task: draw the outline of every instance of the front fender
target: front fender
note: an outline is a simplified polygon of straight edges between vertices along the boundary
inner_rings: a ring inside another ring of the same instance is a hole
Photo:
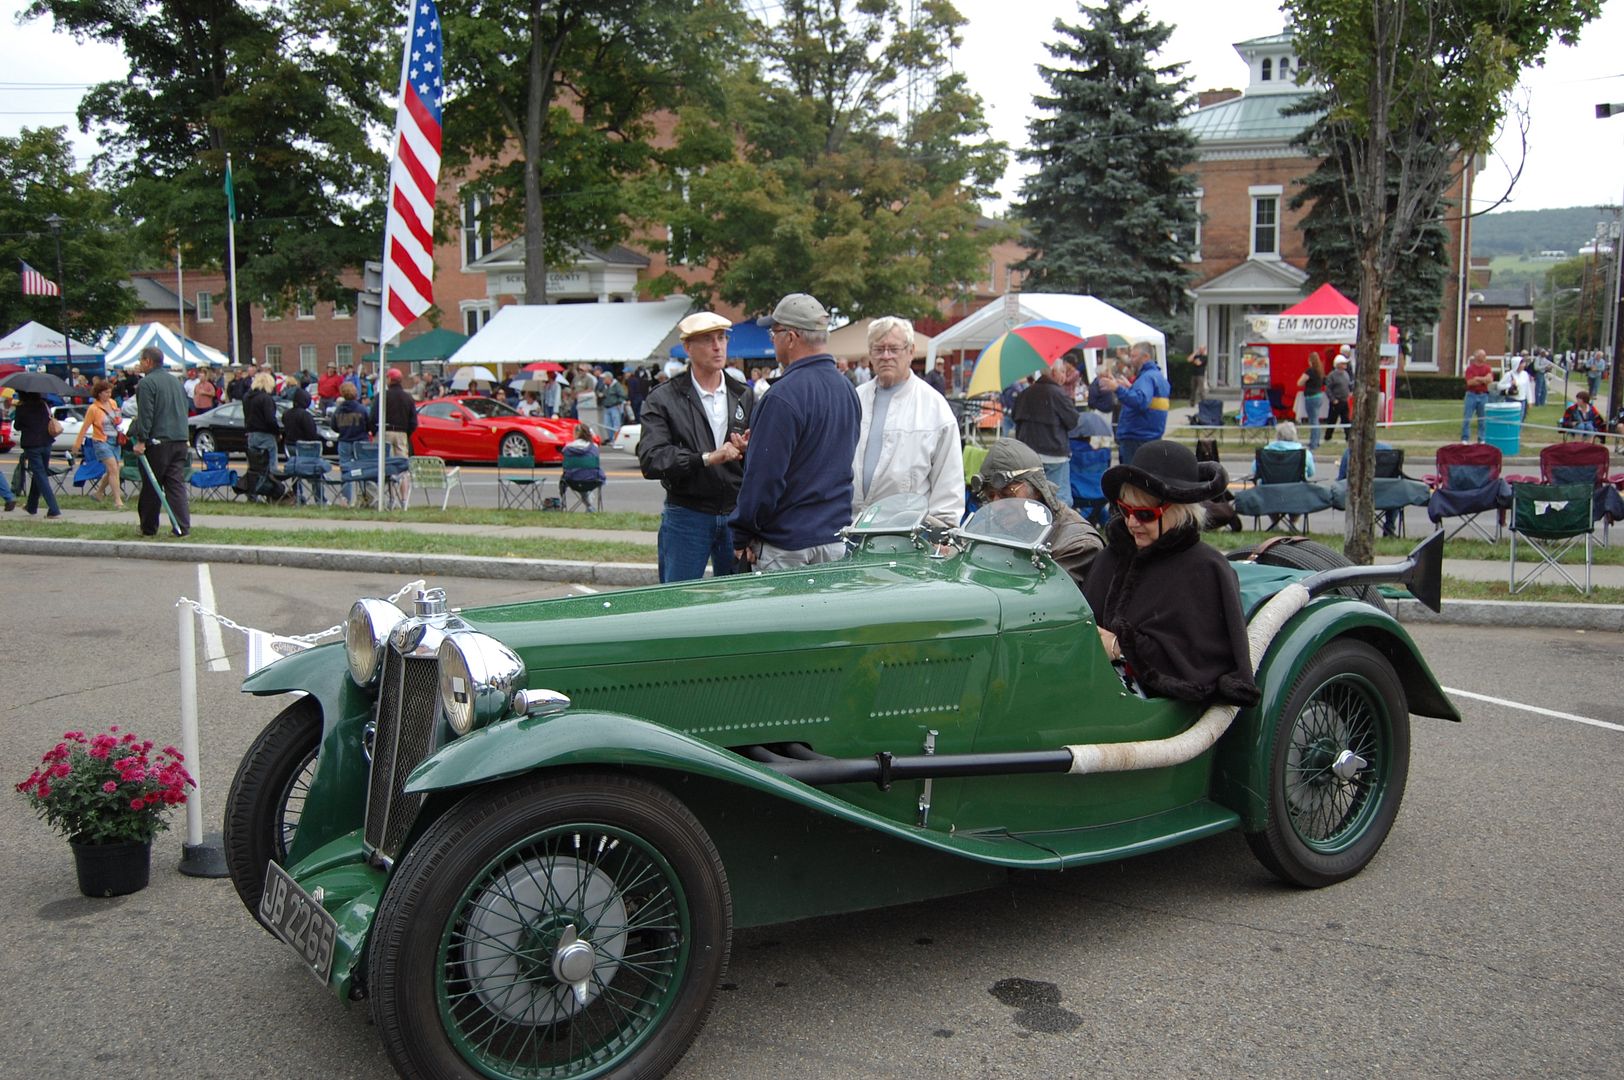
[[[1405,690],[1410,713],[1459,722],[1460,714],[1427,665],[1409,634],[1391,615],[1369,604],[1338,597],[1317,598],[1282,628],[1256,676],[1261,693],[1259,705],[1241,711],[1220,742],[1214,760],[1213,799],[1239,814],[1243,831],[1259,831],[1267,824],[1269,780],[1274,748],[1275,723],[1297,679],[1312,658],[1336,638],[1349,636],[1367,643],[1389,658]]]
[[[351,678],[341,642],[290,654],[248,676],[241,685],[244,692],[262,696],[295,691],[308,694],[321,708],[323,731],[319,754],[319,766],[306,797],[299,826],[289,850],[290,859],[299,858],[344,835],[363,826],[370,768],[363,752],[363,730],[373,713],[373,694],[357,686]]]
[[[1061,865],[1058,857],[1049,851],[991,836],[938,832],[905,825],[854,805],[830,793],[790,779],[712,743],[640,718],[613,713],[573,711],[554,716],[518,718],[500,722],[447,744],[420,764],[409,777],[404,790],[411,793],[437,793],[484,784],[544,769],[600,767],[644,769],[696,776],[744,787],[855,824],[926,847],[998,866],[1038,868]]]

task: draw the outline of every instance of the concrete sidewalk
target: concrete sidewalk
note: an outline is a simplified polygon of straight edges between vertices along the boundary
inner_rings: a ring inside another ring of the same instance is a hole
[[[373,552],[331,548],[246,548],[193,540],[181,542],[172,539],[108,541],[52,538],[53,523],[40,520],[34,536],[0,536],[0,553],[39,554],[109,558],[142,558],[194,562],[238,563],[380,573],[560,581],[610,586],[630,586],[658,583],[654,554],[656,534],[648,531],[410,522],[367,519],[282,518],[236,514],[199,514],[194,523],[200,527],[311,533],[356,530],[389,530],[426,535],[500,537],[534,543],[544,549],[546,540],[585,539],[648,545],[648,562],[600,563],[540,558],[494,558],[402,552]],[[1436,615],[1411,600],[1396,605],[1404,621],[1450,622],[1472,625],[1537,626],[1624,632],[1624,605],[1499,601],[1446,601],[1442,615]],[[1501,560],[1445,559],[1445,576],[1476,581],[1506,581],[1509,577],[1509,547]],[[102,510],[65,510],[62,521],[101,524],[126,520]],[[1593,585],[1624,588],[1624,565],[1593,566]],[[1424,515],[1411,533],[1418,538],[1427,535]],[[1399,557],[1380,557],[1379,562],[1397,562]],[[1545,580],[1561,583],[1547,571]]]

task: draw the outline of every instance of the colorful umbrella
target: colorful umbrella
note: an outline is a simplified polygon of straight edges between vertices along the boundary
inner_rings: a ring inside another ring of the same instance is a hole
[[[1114,333],[1092,335],[1085,338],[1080,342],[1080,347],[1092,349],[1111,349],[1128,347],[1135,343],[1123,335]]]
[[[990,343],[978,356],[972,378],[966,392],[970,396],[986,393],[995,393],[1025,377],[1047,371],[1054,361],[1085,340],[1078,328],[1068,324],[1046,320],[1035,320],[1012,329]]]
[[[563,371],[562,365],[554,362],[544,362],[533,362],[525,365],[521,370],[525,372],[550,372],[555,373]]]

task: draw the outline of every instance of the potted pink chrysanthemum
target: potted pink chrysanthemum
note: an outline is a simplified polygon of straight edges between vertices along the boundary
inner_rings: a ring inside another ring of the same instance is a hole
[[[184,767],[181,753],[169,745],[154,753],[152,744],[114,726],[106,733],[91,736],[73,730],[43,756],[40,766],[16,786],[40,817],[64,835],[74,851],[80,890],[87,896],[115,896],[140,891],[149,881],[151,845],[155,836],[168,827],[167,812],[186,801],[188,786],[196,786]]]

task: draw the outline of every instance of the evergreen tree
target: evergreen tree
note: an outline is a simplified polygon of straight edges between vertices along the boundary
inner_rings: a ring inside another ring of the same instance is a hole
[[[1307,250],[1308,289],[1329,282],[1346,296],[1356,297],[1359,287],[1358,243],[1346,180],[1351,164],[1324,140],[1323,99],[1317,95],[1307,99],[1292,111],[1322,115],[1294,141],[1320,161],[1315,170],[1302,180],[1300,190],[1290,199],[1292,209],[1310,208],[1301,222]],[[1448,235],[1444,222],[1447,215],[1461,211],[1455,202],[1440,197],[1429,214],[1424,215],[1412,238],[1413,245],[1390,280],[1389,319],[1403,334],[1412,335],[1436,323],[1441,313],[1444,287],[1449,272]],[[1395,158],[1388,163],[1391,172],[1400,166]],[[1390,186],[1396,194],[1396,172]]]
[[[1152,20],[1144,10],[1129,15],[1130,0],[1107,0],[1101,7],[1080,6],[1087,23],[1055,22],[1058,39],[1048,47],[1056,63],[1041,69],[1051,92],[1034,100],[1041,115],[1029,124],[1031,148],[1020,154],[1037,169],[1024,185],[1019,212],[1028,226],[1027,243],[1035,253],[1020,265],[1032,290],[1092,294],[1170,333],[1179,329],[1189,275],[1182,267],[1196,222],[1193,175],[1186,170],[1197,160],[1196,140],[1178,124],[1189,79],[1180,77],[1181,65],[1156,66],[1152,59],[1171,36],[1172,27]]]

